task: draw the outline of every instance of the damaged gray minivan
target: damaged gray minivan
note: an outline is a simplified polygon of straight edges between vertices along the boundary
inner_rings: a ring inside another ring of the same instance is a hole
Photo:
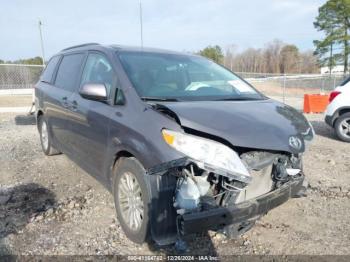
[[[302,160],[306,142],[313,140],[314,132],[312,127],[302,114],[290,107],[266,97],[241,78],[218,64],[199,56],[154,49],[116,46],[104,46],[92,43],[66,48],[51,58],[35,89],[37,122],[43,151],[47,155],[63,153],[99,181],[113,194],[118,219],[127,237],[138,243],[152,240],[161,245],[173,243],[183,235],[208,230],[220,230],[229,237],[235,237],[249,230],[260,217],[293,197],[299,197],[305,194],[305,187]]]

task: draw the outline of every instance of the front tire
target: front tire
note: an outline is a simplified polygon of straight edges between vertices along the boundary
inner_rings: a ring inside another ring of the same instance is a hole
[[[334,126],[337,137],[341,140],[345,142],[350,142],[350,113],[346,113],[342,115],[336,120],[336,121]]]
[[[150,239],[150,218],[149,213],[151,200],[145,177],[145,170],[139,161],[132,157],[130,158],[121,157],[117,162],[114,169],[113,184],[113,193],[118,220],[126,236],[132,241],[139,244],[146,242]]]
[[[49,131],[49,127],[47,121],[44,116],[39,116],[38,121],[38,126],[40,137],[41,146],[44,153],[46,155],[50,156],[60,154],[60,152],[56,149],[53,147],[52,142],[51,136]]]

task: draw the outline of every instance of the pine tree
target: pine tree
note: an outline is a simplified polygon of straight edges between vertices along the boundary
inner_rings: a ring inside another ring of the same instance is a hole
[[[217,46],[209,46],[200,51],[199,52],[200,55],[208,58],[216,62],[217,63],[222,63],[223,61],[224,56],[222,50],[220,46],[216,45]]]
[[[342,62],[344,66],[344,73],[348,72],[349,63],[349,42],[350,38],[349,34],[350,26],[350,0],[328,0],[324,5],[319,8],[319,13],[314,24],[315,28],[325,33],[325,38],[321,40],[315,40],[314,43],[316,47],[315,53],[320,56],[320,63],[323,65],[328,65],[331,70],[335,66],[337,62]]]

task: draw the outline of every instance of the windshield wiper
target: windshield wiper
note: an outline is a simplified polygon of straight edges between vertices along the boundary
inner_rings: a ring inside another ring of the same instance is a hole
[[[174,102],[178,102],[179,100],[175,98],[170,98],[154,97],[146,97],[144,96],[140,98],[144,101],[165,101]]]
[[[221,98],[214,101],[245,101],[254,100],[252,101],[258,100],[262,100],[262,98],[258,98],[246,97],[231,97],[227,98]]]

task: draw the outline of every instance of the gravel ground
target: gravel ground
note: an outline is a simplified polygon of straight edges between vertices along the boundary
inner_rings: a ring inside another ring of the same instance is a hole
[[[173,246],[160,249],[153,246],[134,244],[125,237],[116,219],[112,197],[105,189],[63,155],[47,157],[42,154],[36,127],[31,125],[19,126],[14,123],[15,114],[0,114],[0,254],[86,255],[107,254],[111,255],[150,254],[175,254]],[[277,254],[309,254],[318,255],[327,254],[350,255],[350,163],[349,144],[343,143],[335,139],[333,131],[324,124],[322,115],[307,116],[314,126],[317,134],[305,155],[304,166],[310,185],[307,198],[294,199],[275,209],[262,218],[252,230],[236,240],[229,240],[219,234],[212,232],[187,237],[190,254],[212,255]]]

